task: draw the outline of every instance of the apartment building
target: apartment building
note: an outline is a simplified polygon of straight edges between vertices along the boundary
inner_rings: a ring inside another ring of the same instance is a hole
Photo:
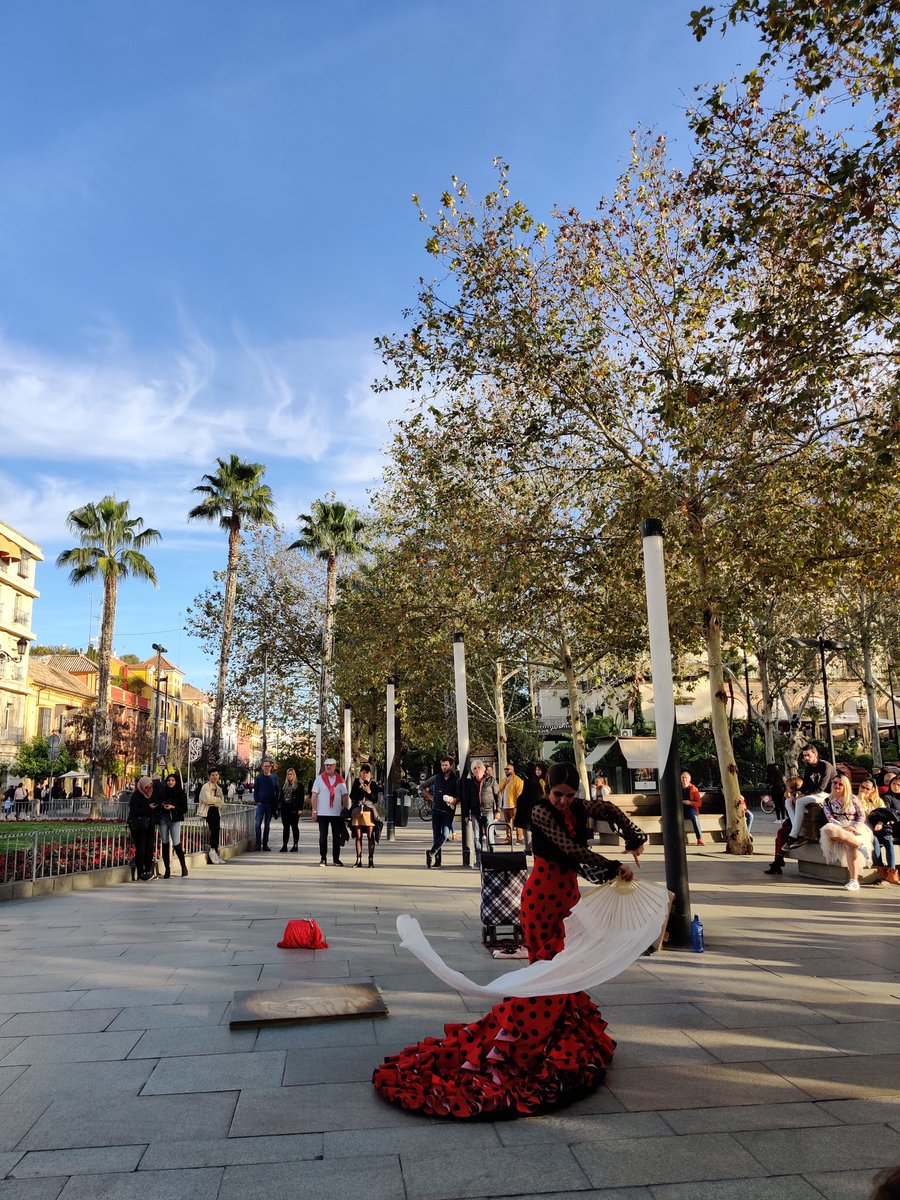
[[[12,761],[25,738],[28,703],[28,647],[35,637],[32,627],[33,607],[39,593],[35,586],[36,564],[44,559],[41,547],[28,537],[0,520],[0,762]]]

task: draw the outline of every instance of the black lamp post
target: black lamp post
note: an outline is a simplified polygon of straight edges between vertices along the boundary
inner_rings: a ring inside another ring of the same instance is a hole
[[[6,651],[0,650],[0,660],[16,663],[21,663],[27,650],[28,644],[28,639],[23,636],[17,640],[16,645],[17,655],[15,656]]]
[[[890,656],[887,657],[887,668],[891,702],[893,729],[894,740],[898,756],[900,756],[900,737],[898,735],[896,705],[894,694],[894,689],[892,677],[892,665]]]
[[[159,690],[159,676],[161,656],[167,652],[166,648],[154,642],[151,647],[156,651],[156,663],[154,679],[154,721],[153,736],[151,748],[151,777],[155,772],[157,763],[159,720],[159,705],[160,701]]]
[[[823,687],[823,696],[825,712],[826,733],[830,756],[830,761],[834,766],[835,754],[830,712],[825,653],[849,649],[846,644],[827,639],[820,633],[814,638],[805,638],[793,637],[788,639],[789,644],[799,648],[818,649]]]

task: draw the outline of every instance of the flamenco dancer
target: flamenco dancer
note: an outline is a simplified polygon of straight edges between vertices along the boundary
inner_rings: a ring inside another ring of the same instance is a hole
[[[386,1059],[374,1072],[373,1085],[383,1098],[410,1110],[458,1119],[511,1118],[562,1108],[598,1089],[615,1048],[600,1013],[585,991],[524,997],[500,990],[504,996],[485,1017],[468,1025],[446,1025],[444,1039],[429,1038]],[[531,964],[553,960],[564,948],[564,922],[579,900],[578,873],[596,883],[633,880],[632,868],[587,849],[590,818],[606,821],[623,836],[626,849],[638,864],[647,836],[616,807],[603,798],[588,802],[578,796],[580,779],[574,765],[560,762],[549,769],[546,796],[536,801],[531,814],[534,866],[521,895],[521,922]],[[604,977],[609,979],[641,954],[650,942],[632,931],[624,952]],[[604,929],[589,932],[594,946],[585,944],[585,967],[590,968],[598,940],[605,939],[607,953],[616,935]],[[438,959],[419,932],[426,953],[418,955],[430,965],[427,953],[443,968],[446,980],[457,975]],[[648,919],[658,935],[661,919],[655,909]],[[500,986],[514,982],[515,973],[501,979]]]

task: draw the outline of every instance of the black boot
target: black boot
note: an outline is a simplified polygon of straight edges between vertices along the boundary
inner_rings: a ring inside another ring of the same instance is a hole
[[[187,877],[188,873],[183,848],[181,844],[177,844],[173,848],[176,856],[180,864],[182,877]]]
[[[164,873],[163,877],[167,879],[171,877],[170,862],[170,846],[168,842],[162,844],[162,856],[164,867]]]
[[[374,848],[370,848],[368,858],[368,867],[373,869],[374,865]]]
[[[770,875],[779,875],[783,874],[783,869],[785,862],[784,858],[780,856],[776,856],[776,857],[769,867],[765,869],[764,873]]]

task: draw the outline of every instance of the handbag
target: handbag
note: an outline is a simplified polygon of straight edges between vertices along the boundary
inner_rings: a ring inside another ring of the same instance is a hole
[[[129,821],[130,828],[135,831],[145,832],[151,830],[153,823],[152,818],[148,815],[137,815]]]
[[[374,838],[376,843],[380,842],[381,837],[384,826],[384,822],[380,817],[376,817],[374,824]]]

